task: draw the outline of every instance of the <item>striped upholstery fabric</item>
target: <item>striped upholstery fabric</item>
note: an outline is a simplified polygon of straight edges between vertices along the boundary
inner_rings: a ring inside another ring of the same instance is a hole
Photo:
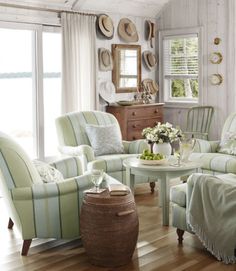
[[[198,139],[195,146],[194,151],[191,155],[189,160],[196,161],[200,161],[202,165],[201,168],[202,173],[209,173],[215,175],[226,173],[236,173],[236,156],[232,155],[224,154],[216,152],[218,151],[220,141],[212,141],[200,140]],[[221,140],[223,140],[227,132],[231,132],[236,133],[236,113],[233,113],[227,118],[223,127],[221,136]]]
[[[182,207],[186,207],[186,183],[185,183],[171,187],[170,192],[170,200],[175,203]]]
[[[187,224],[186,219],[186,211],[188,207],[189,203],[191,199],[191,195],[193,190],[193,186],[194,182],[191,182],[192,178],[198,178],[198,176],[203,175],[200,173],[195,173],[191,175],[186,183],[174,186],[171,187],[170,196],[171,203],[172,207],[172,225],[177,228],[192,233],[190,226]],[[216,177],[220,178],[223,181],[232,180],[230,181],[235,181],[236,175],[231,173],[227,173],[229,174],[221,174]],[[207,174],[210,176],[212,175]]]
[[[142,152],[144,149],[148,148],[148,144],[143,140],[138,140],[130,142],[128,141],[123,141],[124,151],[125,149],[125,154],[116,154],[104,155],[95,157],[92,151],[89,140],[85,131],[85,125],[88,124],[104,125],[115,124],[119,126],[117,119],[111,114],[105,112],[97,111],[84,111],[82,112],[75,112],[66,114],[63,116],[59,117],[56,121],[57,130],[60,147],[59,148],[63,154],[72,155],[78,155],[83,161],[85,170],[95,168],[101,168],[110,175],[116,178],[121,182],[125,182],[125,169],[123,166],[123,160],[126,158],[137,155],[137,154]]]
[[[79,237],[80,233],[79,223],[80,217],[80,210],[83,198],[83,192],[93,186],[91,179],[91,175],[87,173],[81,176],[82,170],[81,164],[79,158],[70,157],[50,164],[63,173],[65,180],[58,182],[43,183],[36,169],[30,159],[20,146],[9,137],[4,134],[0,133],[0,188],[9,211],[9,216],[17,227],[22,236],[23,241],[35,238],[61,238],[66,239]],[[107,175],[106,178],[108,182],[118,182]]]

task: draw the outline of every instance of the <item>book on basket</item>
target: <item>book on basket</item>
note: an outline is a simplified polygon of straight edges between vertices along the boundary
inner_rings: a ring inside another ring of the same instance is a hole
[[[108,188],[110,195],[127,195],[129,192],[129,188],[126,186],[122,184],[110,184],[109,183]]]

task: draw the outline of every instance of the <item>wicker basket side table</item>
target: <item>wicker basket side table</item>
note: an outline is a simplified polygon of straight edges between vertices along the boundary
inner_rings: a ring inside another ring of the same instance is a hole
[[[107,191],[99,195],[89,194],[85,195],[81,211],[80,229],[82,241],[89,259],[92,264],[107,267],[114,267],[127,264],[131,259],[137,243],[139,224],[136,207],[132,193],[124,196],[110,196]]]

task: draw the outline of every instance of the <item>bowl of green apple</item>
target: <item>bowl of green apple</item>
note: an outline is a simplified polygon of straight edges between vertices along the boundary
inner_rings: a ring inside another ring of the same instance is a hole
[[[153,154],[150,150],[146,149],[142,152],[142,154],[138,156],[139,163],[146,165],[163,165],[167,163],[167,159],[166,158],[163,154],[159,153]]]

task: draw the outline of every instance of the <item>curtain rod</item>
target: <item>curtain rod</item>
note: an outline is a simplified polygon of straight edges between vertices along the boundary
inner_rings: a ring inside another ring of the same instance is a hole
[[[86,13],[73,10],[68,10],[48,8],[38,7],[23,5],[12,4],[6,3],[0,3],[0,6],[3,6],[13,8],[25,9],[32,10],[44,11],[49,12],[53,12],[58,13],[58,17],[60,17],[60,13],[64,12],[71,13],[82,14],[80,15],[94,16],[96,17],[97,15],[93,13]]]

